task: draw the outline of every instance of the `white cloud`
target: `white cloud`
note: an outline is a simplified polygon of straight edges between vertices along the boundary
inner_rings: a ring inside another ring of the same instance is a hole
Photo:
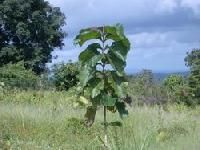
[[[70,59],[77,60],[81,48],[74,47],[73,40],[74,35],[78,33],[80,29],[85,27],[109,24],[122,23],[125,27],[125,31],[132,44],[132,49],[128,57],[127,71],[131,72],[138,69],[147,68],[159,71],[160,70],[185,70],[184,62],[184,58],[187,51],[195,47],[199,46],[200,34],[199,26],[200,20],[198,19],[200,12],[200,0],[100,0],[47,0],[55,6],[61,7],[61,9],[65,14],[67,18],[67,25],[65,28],[70,35],[66,38],[64,51],[55,51],[53,55],[59,55],[58,60],[54,60],[54,62],[66,61]]]
[[[158,3],[157,8],[156,6],[156,10],[159,14],[159,12],[167,12],[171,13],[175,11],[175,10],[178,6],[178,4],[177,0],[159,0]]]
[[[184,7],[191,8],[194,12],[196,15],[200,15],[200,0],[181,0],[181,6]]]

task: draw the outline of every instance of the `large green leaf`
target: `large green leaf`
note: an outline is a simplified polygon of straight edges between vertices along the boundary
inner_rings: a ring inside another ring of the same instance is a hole
[[[124,102],[117,102],[116,105],[117,110],[119,113],[121,118],[122,118],[128,115],[128,109],[127,111],[126,106]]]
[[[120,98],[122,98],[126,97],[127,93],[127,85],[128,83],[124,77],[118,76],[113,70],[112,72],[111,70],[110,75],[108,79],[108,81],[111,86],[114,90],[116,95]]]
[[[123,76],[124,74],[124,69],[126,65],[126,63],[127,62],[123,61],[114,55],[113,54],[110,50],[107,55],[106,53],[106,55],[107,59],[110,64],[112,67],[116,72],[119,76]]]
[[[122,42],[123,41],[119,41],[117,42],[113,42],[111,46],[108,51],[108,54],[106,55],[109,63],[110,63],[113,68],[118,74],[118,75],[122,75],[124,71],[124,69],[126,65],[126,60],[127,54],[129,50],[129,47],[124,46]]]
[[[102,59],[103,56],[101,55],[96,55],[92,57],[92,58],[85,62],[85,64],[81,66],[80,71],[80,75],[79,75],[81,87],[82,85],[83,87],[86,86],[87,82],[92,78],[94,78],[96,70],[96,66],[98,62]]]
[[[82,65],[86,64],[84,63],[90,61],[92,58],[98,55],[100,55],[100,51],[99,53],[98,48],[102,48],[101,47],[99,43],[92,43],[94,44],[90,44],[84,51],[80,53],[79,58],[80,61]]]
[[[116,98],[114,98],[106,94],[105,93],[102,97],[101,101],[101,105],[106,106],[114,106],[116,102]]]
[[[81,67],[81,70],[79,75],[80,85],[83,87],[85,87],[88,81],[94,76],[95,72],[95,68],[89,67],[88,65],[84,65],[86,66]]]
[[[94,85],[90,85],[93,87],[92,92],[92,96],[90,97],[94,98],[100,94],[101,94],[101,90],[105,89],[104,88],[104,81],[100,79],[96,79],[95,82],[91,83]]]
[[[117,26],[105,26],[104,29],[107,35],[106,37],[107,39],[111,39],[116,42],[122,41],[120,42],[125,46],[123,47],[127,47],[127,49],[130,49],[130,45],[129,41],[124,34],[124,30],[122,25],[120,24],[115,25]]]
[[[105,91],[102,91],[101,94],[100,94],[94,98],[92,100],[92,104],[95,106],[99,105],[106,106],[115,106],[115,104],[117,100],[117,98],[113,98],[113,97],[108,95],[108,94],[105,93]]]
[[[130,49],[126,47],[122,44],[121,40],[120,42],[113,42],[110,48],[109,49],[110,53],[111,51],[111,55],[113,55],[117,57],[119,59],[124,62],[126,61],[127,54],[129,50]]]
[[[119,24],[118,24],[114,26],[106,26],[105,25],[104,30],[107,35],[107,37],[106,35],[107,39],[112,39],[114,41],[119,41],[124,39],[125,37],[123,31],[123,27]]]
[[[85,125],[88,127],[92,126],[92,125],[94,122],[96,114],[97,107],[93,106],[88,106],[87,109],[86,113],[84,117],[85,117]]]
[[[84,29],[80,31],[79,35],[76,36],[75,40],[75,44],[79,44],[81,47],[86,41],[94,39],[101,39],[101,33],[99,28],[86,28],[88,29]]]

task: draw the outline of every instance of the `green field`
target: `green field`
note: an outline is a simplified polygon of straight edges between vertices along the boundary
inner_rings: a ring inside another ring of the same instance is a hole
[[[0,149],[39,150],[51,149],[56,150],[63,149],[68,150],[99,149],[103,149],[103,124],[103,112],[101,108],[99,108],[96,119],[96,121],[91,128],[84,127],[83,122],[85,108],[76,108],[72,107],[74,98],[72,93],[68,92],[32,91],[24,91],[19,92],[12,92],[2,95],[0,100]],[[108,113],[108,121],[111,122],[109,128],[109,144],[111,149],[116,150],[194,150],[198,150],[200,147],[200,107],[194,108],[192,109],[181,105],[160,106],[135,106],[129,107],[129,116],[123,120],[120,119],[117,113]],[[121,122],[123,126],[116,126],[119,122]]]

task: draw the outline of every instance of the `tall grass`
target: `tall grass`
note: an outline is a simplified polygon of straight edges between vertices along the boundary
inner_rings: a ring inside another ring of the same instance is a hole
[[[33,93],[33,91],[23,91],[25,92],[16,93],[8,99],[9,95],[4,99],[7,99],[0,102],[0,149],[44,150],[49,149],[56,150],[60,149],[71,150],[93,150],[103,149],[103,145],[102,141],[103,135],[103,113],[102,108],[98,111],[95,124],[90,128],[85,128],[83,124],[83,117],[85,110],[81,108],[72,108],[73,94],[63,92],[59,93],[46,91]],[[116,150],[198,150],[200,147],[200,108],[191,109],[184,106],[177,105],[173,106],[167,106],[163,108],[158,106],[148,107],[150,106],[137,107],[137,106],[129,108],[129,116],[122,121],[117,114],[108,113],[108,121],[111,122],[109,128],[109,142],[111,149]],[[28,99],[34,98],[30,95],[35,95],[35,99],[29,100]],[[122,122],[122,126],[114,126],[121,123],[117,122]],[[41,99],[38,101],[38,96]]]

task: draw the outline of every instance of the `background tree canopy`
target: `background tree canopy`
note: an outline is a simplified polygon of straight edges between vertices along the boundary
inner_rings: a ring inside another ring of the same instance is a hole
[[[23,62],[19,62],[15,64],[7,64],[0,68],[0,82],[2,82],[6,87],[10,89],[12,88],[25,89],[29,89],[29,88],[33,89],[37,88],[39,80],[39,78],[33,71],[26,69],[25,70],[24,64]]]
[[[185,59],[186,64],[189,68],[190,66],[190,72],[191,72],[188,80],[188,84],[191,89],[191,91],[193,95],[194,103],[200,104],[200,49],[194,49],[189,53],[188,53],[186,58]]]
[[[69,62],[65,64],[63,63],[59,64],[55,64],[53,67],[52,73],[53,73],[52,79],[55,86],[57,90],[68,90],[73,87],[76,86],[79,81],[78,76],[80,71],[79,70],[79,66],[77,62],[76,63],[72,63],[70,60]]]
[[[39,75],[45,68],[45,63],[49,62],[52,58],[51,53],[54,48],[62,48],[63,44],[63,40],[66,34],[61,28],[65,23],[65,17],[58,7],[53,7],[47,2],[43,0],[0,0],[0,66],[10,63],[15,63],[23,60],[24,62],[25,68],[31,69]]]

